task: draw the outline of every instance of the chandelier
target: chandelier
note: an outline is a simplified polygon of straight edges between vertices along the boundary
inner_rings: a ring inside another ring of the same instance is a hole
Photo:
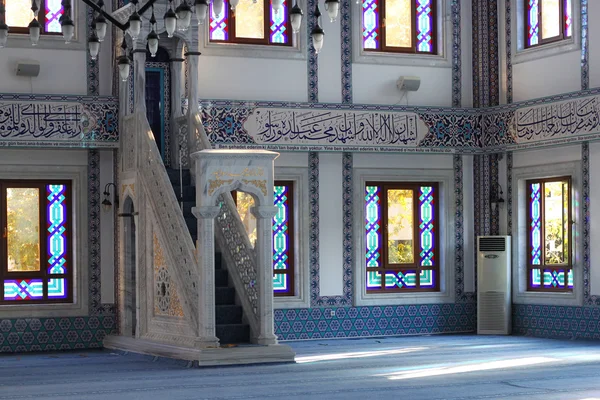
[[[91,34],[88,39],[88,48],[92,59],[96,59],[100,49],[100,44],[105,38],[109,22],[131,37],[133,41],[137,40],[142,30],[142,15],[151,10],[150,25],[150,32],[145,39],[151,56],[155,57],[159,44],[159,37],[156,32],[157,22],[154,12],[154,5],[159,0],[148,0],[145,4],[138,8],[139,0],[130,0],[134,10],[126,23],[121,23],[104,9],[104,0],[81,0],[94,10],[94,16],[91,26]],[[224,5],[224,0],[196,0],[192,8],[186,0],[182,0],[173,10],[173,0],[168,0],[168,8],[163,17],[163,24],[168,37],[172,37],[176,30],[187,31],[192,21],[192,15],[195,14],[198,25],[204,24],[211,4],[214,15],[218,17],[223,13]],[[66,43],[70,43],[73,38],[75,30],[75,24],[71,17],[72,9],[70,0],[62,0],[63,13],[59,21],[61,25],[61,31]],[[314,25],[310,34],[314,50],[317,55],[323,47],[324,37],[324,31],[321,25],[321,13],[319,9],[319,0],[316,0],[314,12]],[[30,41],[33,46],[37,45],[40,39],[41,25],[38,19],[38,0],[32,0],[32,6],[33,18],[28,27]],[[127,44],[124,36],[121,46],[123,53],[117,60],[119,74],[122,80],[126,81],[129,75],[130,67],[130,61],[127,55]],[[296,0],[289,12],[290,24],[295,35],[301,31],[303,12]],[[0,0],[0,48],[5,47],[8,38],[9,28],[5,22],[5,9],[3,4]],[[340,5],[340,0],[324,0],[324,6],[332,22],[338,17]],[[271,6],[275,13],[279,12],[282,8],[284,0],[270,0]],[[230,7],[233,12],[241,0],[229,0]],[[254,4],[259,0],[253,0]]]

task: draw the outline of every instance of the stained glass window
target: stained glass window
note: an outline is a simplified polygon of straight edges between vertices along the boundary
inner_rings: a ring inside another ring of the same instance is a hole
[[[526,22],[526,47],[532,47],[565,39],[572,36],[572,0],[524,0],[526,5],[526,10],[525,14]]]
[[[380,293],[403,291],[439,291],[439,229],[437,220],[439,191],[437,183],[367,183],[365,190],[365,256],[367,279],[366,286],[367,292]]]
[[[10,27],[12,32],[21,33],[27,33],[29,24],[32,20],[34,16],[31,7],[32,4],[30,0],[0,0],[4,2],[5,6],[5,22]],[[38,3],[39,9],[37,17],[42,27],[42,33],[61,33],[60,17],[63,15],[64,9],[62,5],[62,0],[42,0]]]
[[[277,209],[277,213],[273,219],[273,288],[275,296],[291,296],[295,295],[294,278],[294,235],[293,200],[294,196],[293,181],[274,181],[274,204]],[[251,209],[254,205],[254,199],[246,192],[234,191],[232,195],[235,201],[238,212],[243,223],[252,245],[255,245],[257,236],[256,219],[251,213]]]
[[[0,204],[4,204],[4,208],[0,214],[0,223],[5,231],[0,246],[0,278],[3,283],[0,287],[0,302],[21,302],[26,301],[49,302],[67,302],[72,300],[71,280],[72,270],[70,261],[71,253],[71,220],[69,212],[71,197],[69,182],[0,181],[0,189],[1,195]]]
[[[419,53],[435,54],[436,50],[435,36],[436,32],[435,9],[435,0],[362,0],[362,17],[363,49],[370,51]]]
[[[209,17],[209,37],[211,42],[224,42],[269,45],[291,46],[291,23],[288,17],[290,0],[284,0],[280,8],[276,10],[271,7],[271,0],[241,0],[234,11],[230,9],[228,0],[224,2],[224,10],[217,16],[211,2]]]
[[[528,289],[536,291],[570,291],[573,287],[573,280],[571,246],[571,212],[570,177],[527,181],[527,186],[528,246]]]

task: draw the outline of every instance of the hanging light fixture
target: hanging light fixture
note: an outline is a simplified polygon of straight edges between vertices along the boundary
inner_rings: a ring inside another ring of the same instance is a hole
[[[154,8],[152,4],[152,14],[150,20],[151,27],[151,31],[147,37],[148,48],[151,55],[151,57],[155,57],[158,50],[159,38],[155,31],[156,20],[154,12]]]
[[[70,0],[63,0],[62,3],[63,9],[63,13],[61,17],[60,16],[61,30],[66,44],[70,43],[74,35],[75,27],[70,15],[71,13],[71,4]]]
[[[108,24],[106,18],[101,14],[103,13],[98,13],[98,14],[94,21],[95,25],[95,30],[99,41],[102,42],[106,36]],[[100,9],[102,10],[104,6],[104,4],[103,0],[99,0],[97,4]]]
[[[36,0],[32,0],[32,4],[31,9],[34,15],[34,17],[28,26],[29,33],[30,39],[32,46],[36,46],[39,40],[41,31],[41,26],[37,19],[38,9]]]
[[[177,19],[177,17],[175,13],[172,8],[172,0],[168,0],[169,7],[165,14],[163,20],[164,18],[165,29],[167,33],[169,38],[172,38],[174,33],[176,29]]]
[[[196,0],[194,6],[197,19],[199,25],[203,24],[206,19],[207,14],[209,7],[208,1],[206,0]]]
[[[123,53],[118,59],[118,68],[120,77],[123,82],[125,82],[128,80],[130,69],[130,63],[129,59],[127,55],[127,48],[126,39],[124,35],[121,47],[123,49]]]
[[[100,49],[100,41],[94,29],[92,32],[89,38],[88,39],[88,46],[90,54],[92,60],[96,60]]]
[[[213,0],[212,2],[212,6],[213,12],[216,17],[221,17],[222,14],[224,10],[224,0]]]
[[[275,14],[278,14],[279,10],[281,9],[283,4],[283,0],[271,0],[271,7]]]
[[[239,3],[240,0],[230,0],[230,7],[232,11],[235,11],[236,8]]]
[[[182,31],[186,31],[189,27],[191,22],[192,11],[186,0],[182,0],[182,2],[177,7],[175,11],[177,19],[178,30]]]
[[[138,0],[132,0],[132,4],[134,4],[134,12],[130,16],[128,21],[129,25],[128,32],[133,40],[137,40],[140,34],[142,26],[142,21],[140,16],[137,11],[137,6]]]
[[[325,8],[330,18],[330,21],[333,22],[335,21],[339,14],[340,0],[325,0]]]
[[[297,0],[294,5],[290,11],[290,20],[293,32],[295,33],[299,33],[301,27],[303,15],[303,11],[302,10],[298,5]]]
[[[311,36],[315,53],[318,54],[323,47],[324,39],[324,31],[320,25],[319,20],[321,13],[318,6],[318,2],[317,1],[313,15],[315,19],[315,25],[311,32]]]
[[[0,2],[0,48],[2,48],[6,46],[7,41],[8,37],[9,29],[8,25],[5,22],[5,10],[4,6],[2,2]]]

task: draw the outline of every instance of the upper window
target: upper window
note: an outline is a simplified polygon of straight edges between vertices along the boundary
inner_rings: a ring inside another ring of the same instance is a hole
[[[529,232],[527,236],[528,259],[527,284],[528,290],[535,291],[572,291],[573,287],[571,220],[571,181],[569,176],[560,178],[554,178],[530,180],[526,181],[527,195],[527,217]]]
[[[72,232],[70,215],[71,193],[70,183],[62,181],[41,182],[37,181],[0,181],[0,223],[3,233],[0,243],[0,277],[2,281],[0,303],[9,304],[27,302],[37,303],[68,302],[72,301],[72,276],[71,245]]]
[[[5,22],[10,28],[12,32],[21,33],[27,33],[29,24],[33,20],[34,16],[31,10],[32,1],[28,0],[0,0],[5,5]],[[38,5],[39,9],[37,17],[41,27],[41,33],[61,33],[61,29],[60,18],[63,14],[64,10],[60,0],[38,0]]]
[[[229,7],[229,1],[225,0],[221,14],[216,15],[211,1],[210,12],[209,37],[211,42],[218,42],[252,44],[286,46],[292,46],[291,33],[292,31],[288,8],[291,0],[284,0],[279,10],[275,11],[271,6],[271,0],[241,0],[233,12]]]
[[[526,30],[525,31],[526,47],[529,48],[566,39],[571,37],[573,28],[572,19],[572,0],[525,0],[526,4],[525,21]]]
[[[365,190],[366,280],[366,292],[377,293],[431,291],[440,291],[440,260],[438,208],[439,187],[437,183],[381,183],[367,182]]]
[[[406,53],[436,54],[436,19],[435,0],[362,0],[362,31],[363,49],[367,51],[395,52]]]
[[[274,181],[274,204],[277,208],[277,213],[273,219],[273,290],[275,296],[295,296],[294,273],[294,228],[293,181]],[[240,216],[253,246],[256,242],[257,236],[256,220],[249,210],[255,205],[251,194],[236,191],[232,193]]]

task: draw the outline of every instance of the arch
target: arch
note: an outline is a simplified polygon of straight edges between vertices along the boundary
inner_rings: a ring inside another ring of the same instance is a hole
[[[273,205],[273,204],[267,200],[268,193],[273,191],[267,189],[265,193],[260,189],[254,185],[248,184],[240,180],[236,180],[229,184],[222,185],[211,194],[209,194],[209,198],[206,200],[204,205],[218,205],[218,200],[220,195],[234,191],[240,191],[251,195],[254,201],[255,207]]]
[[[123,268],[124,278],[123,297],[124,313],[122,323],[122,335],[136,337],[138,330],[138,320],[137,271],[137,236],[135,218],[135,208],[134,203],[131,197],[127,196],[124,201],[122,208],[123,212],[122,216],[124,219],[123,224],[124,264]]]

